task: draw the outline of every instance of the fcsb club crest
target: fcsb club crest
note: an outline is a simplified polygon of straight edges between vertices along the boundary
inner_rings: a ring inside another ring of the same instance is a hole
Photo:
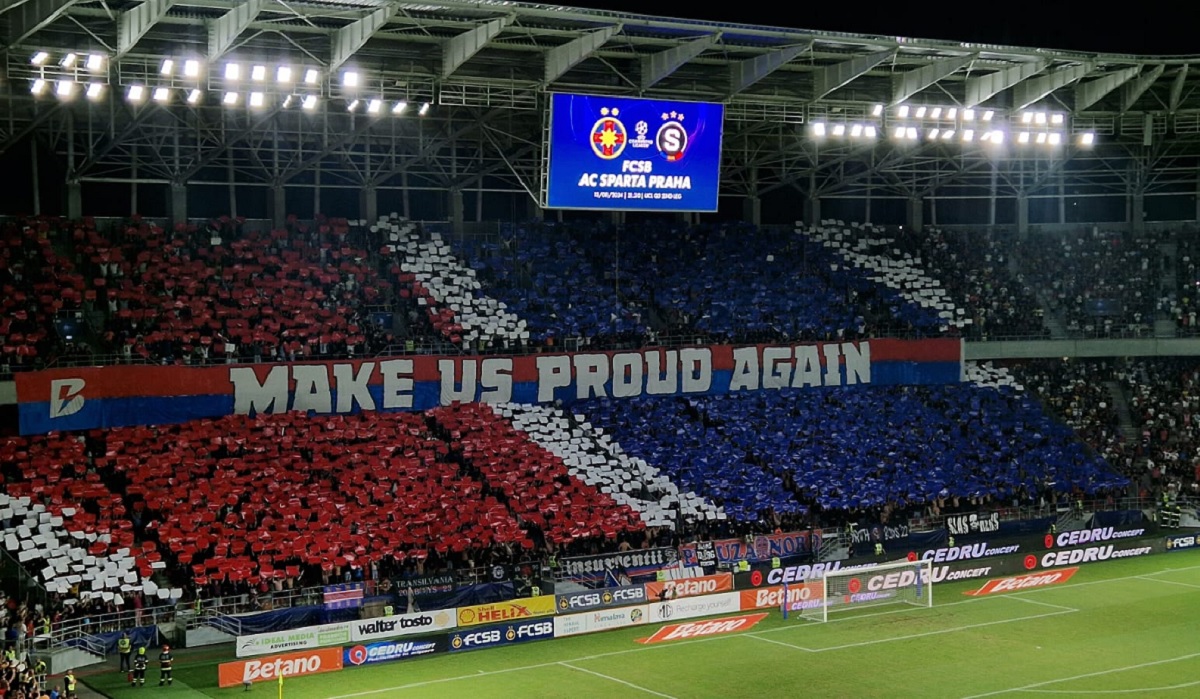
[[[599,157],[606,160],[611,160],[619,157],[626,147],[628,139],[628,134],[624,125],[619,118],[619,108],[601,108],[601,116],[592,127],[590,141],[593,152]]]
[[[676,162],[683,158],[688,145],[688,135],[683,123],[685,114],[674,112],[665,112],[661,115],[664,123],[660,126],[656,136],[655,142],[660,154],[670,162]]]

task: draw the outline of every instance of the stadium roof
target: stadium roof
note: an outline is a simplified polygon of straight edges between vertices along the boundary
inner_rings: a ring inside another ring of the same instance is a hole
[[[491,121],[472,132],[479,149],[505,174],[532,191],[543,124],[528,113],[543,110],[546,91],[565,91],[725,102],[730,145],[743,139],[745,152],[779,151],[778,143],[755,141],[756,134],[792,135],[815,123],[876,124],[881,132],[911,117],[905,107],[994,110],[998,119],[1019,120],[1024,110],[1068,115],[1061,138],[1094,133],[1098,142],[1136,148],[1173,140],[1167,156],[1192,155],[1200,139],[1200,56],[1143,56],[1034,49],[902,37],[820,32],[501,1],[417,3],[367,0],[18,0],[0,12],[11,112],[0,130],[0,150],[63,116],[47,99],[31,100],[26,86],[42,77],[48,85],[63,78],[58,59],[68,54],[102,54],[108,63],[102,81],[117,95],[136,85],[222,94],[235,89],[221,68],[231,62],[318,71],[323,113],[331,114],[358,97],[445,107],[435,120],[452,113]],[[160,67],[167,58],[204,65],[194,85],[176,76],[164,79]],[[220,131],[237,128],[244,143],[267,118],[223,123]],[[194,176],[223,155],[169,170],[169,179]],[[153,117],[122,111],[94,116],[123,124],[153,122]],[[780,163],[767,159],[741,165],[730,181],[760,178],[756,168]],[[91,168],[125,150],[118,144],[83,161]],[[341,75],[355,72],[359,85],[347,90]],[[48,53],[50,65],[31,65],[31,55]],[[295,168],[320,161],[301,157]],[[456,140],[469,134],[452,128]],[[273,87],[266,85],[268,108]]]

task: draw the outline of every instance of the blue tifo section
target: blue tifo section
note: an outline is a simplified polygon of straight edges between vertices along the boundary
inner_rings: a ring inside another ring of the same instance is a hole
[[[679,487],[713,499],[735,520],[756,519],[764,508],[779,514],[875,507],[891,501],[902,507],[945,497],[990,497],[998,499],[1041,492],[1047,482],[1063,493],[1079,488],[1089,492],[1128,483],[1074,438],[1071,429],[1048,418],[1036,403],[1017,393],[969,384],[937,386],[851,387],[828,390],[787,390],[667,399],[603,400],[587,406],[587,419],[613,437],[629,453],[661,468]]]

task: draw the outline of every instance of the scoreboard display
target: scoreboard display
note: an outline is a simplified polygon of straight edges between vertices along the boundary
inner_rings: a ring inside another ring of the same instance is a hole
[[[708,212],[717,211],[723,118],[722,104],[651,100],[552,93],[547,198],[547,208]]]

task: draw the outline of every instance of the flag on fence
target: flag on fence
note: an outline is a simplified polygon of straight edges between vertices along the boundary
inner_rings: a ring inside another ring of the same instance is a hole
[[[330,610],[339,609],[358,608],[363,605],[364,591],[362,583],[348,583],[325,586],[323,600],[325,609]]]

